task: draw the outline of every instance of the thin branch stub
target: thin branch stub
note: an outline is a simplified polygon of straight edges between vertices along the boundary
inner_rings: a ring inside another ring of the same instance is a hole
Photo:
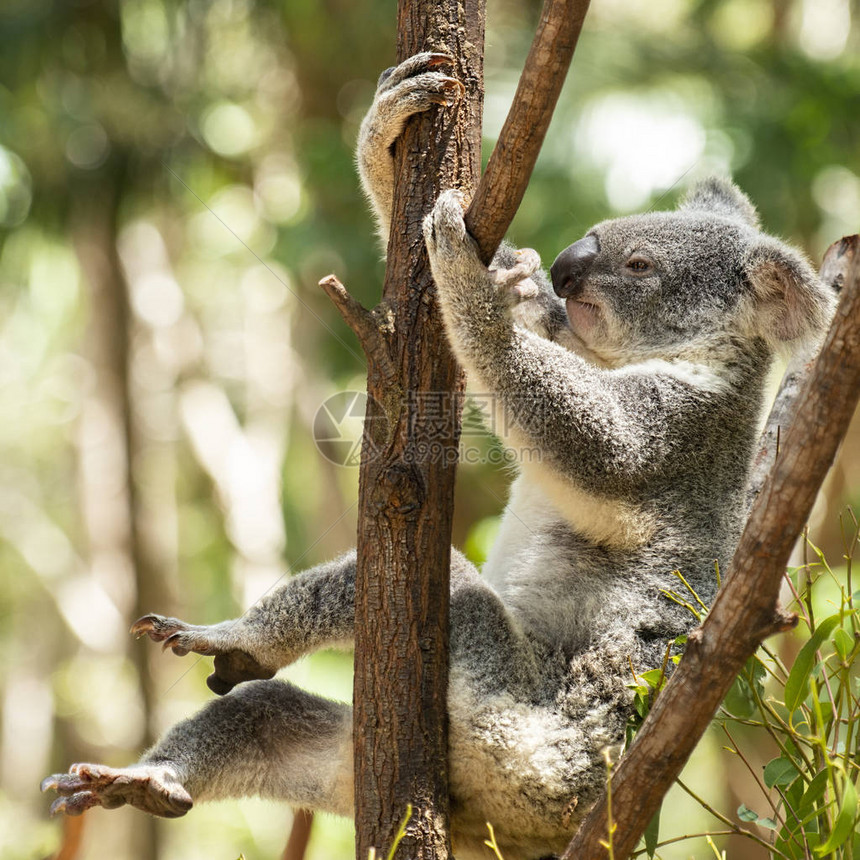
[[[374,313],[366,308],[356,299],[349,292],[333,273],[318,281],[319,285],[331,300],[348,326],[355,334],[368,360],[376,363],[386,374],[393,369],[386,339]]]

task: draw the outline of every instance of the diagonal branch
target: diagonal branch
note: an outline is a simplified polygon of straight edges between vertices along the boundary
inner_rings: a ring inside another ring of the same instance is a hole
[[[636,741],[612,774],[613,808],[624,812],[615,819],[613,849],[615,858],[627,858],[701,736],[737,674],[765,637],[785,627],[786,619],[777,609],[777,598],[786,563],[850,421],[860,394],[860,256],[855,256],[846,275],[841,298],[831,330],[811,372],[801,388],[795,418],[772,471],[754,503],[725,583],[703,625],[689,636],[687,652],[638,733]],[[606,801],[599,801],[592,809],[561,859],[606,857],[607,819]]]
[[[539,25],[523,70],[513,102],[495,147],[465,216],[468,231],[477,242],[482,260],[486,265],[491,261],[521,202],[548,127],[574,52],[590,0],[545,0]]]

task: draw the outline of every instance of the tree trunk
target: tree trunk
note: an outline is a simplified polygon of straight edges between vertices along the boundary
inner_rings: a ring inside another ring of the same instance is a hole
[[[448,819],[447,668],[450,541],[463,376],[450,353],[441,323],[421,231],[421,222],[442,189],[455,186],[471,194],[480,171],[484,0],[400,0],[398,11],[398,61],[425,49],[449,54],[467,92],[455,110],[434,110],[412,119],[395,147],[397,179],[382,307],[372,316],[379,323],[368,349],[368,403],[360,478],[355,630],[355,743],[356,857],[365,860],[371,847],[387,853],[410,804],[413,812],[397,856],[438,860],[449,857]]]
[[[82,504],[89,545],[89,561],[92,568],[116,569],[116,576],[131,575],[134,582],[136,615],[156,603],[157,596],[163,592],[141,528],[139,495],[134,476],[134,461],[139,448],[133,413],[134,407],[130,384],[132,329],[126,282],[122,272],[117,249],[118,211],[126,177],[126,155],[122,154],[103,167],[98,178],[72,183],[71,233],[90,299],[90,318],[87,335],[87,346],[95,382],[83,412],[94,416],[83,423],[79,445],[79,463]],[[130,644],[130,657],[138,671],[145,725],[143,743],[148,747],[154,740],[152,721],[155,692],[148,666],[149,652],[138,643]],[[159,824],[156,818],[150,817],[134,824],[135,856],[148,860],[159,856]],[[120,478],[105,487],[105,458]],[[86,428],[96,423],[95,439],[88,438]]]

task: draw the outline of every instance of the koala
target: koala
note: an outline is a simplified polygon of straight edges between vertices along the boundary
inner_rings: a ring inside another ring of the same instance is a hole
[[[463,196],[446,190],[425,219],[425,239],[447,335],[474,388],[494,395],[495,426],[510,449],[538,450],[541,457],[522,459],[495,544],[481,572],[452,550],[449,713],[452,841],[457,858],[485,857],[486,822],[492,822],[505,860],[539,860],[561,852],[606,783],[604,751],[621,745],[631,710],[631,674],[660,666],[668,644],[696,624],[693,615],[666,594],[678,588],[677,570],[705,603],[716,593],[715,564],[728,565],[741,529],[745,488],[762,410],[766,376],[775,351],[820,337],[832,312],[833,298],[800,253],[762,232],[752,203],[729,180],[711,179],[694,186],[677,209],[603,221],[560,253],[546,276],[535,251],[501,248],[492,267],[483,266],[463,223]],[[131,628],[182,655],[192,652],[215,657],[209,686],[222,696],[170,730],[138,763],[123,769],[83,763],[46,779],[43,786],[59,792],[52,811],[74,815],[96,805],[111,808],[127,803],[158,816],[180,817],[199,801],[256,794],[347,816],[353,814],[352,709],[272,678],[279,668],[317,648],[348,645],[354,634],[354,552],[296,576],[239,618],[207,627],[150,614]],[[383,76],[359,137],[358,170],[384,236],[389,228],[393,178],[391,147],[411,114],[454,104],[462,89],[437,54],[419,54]]]

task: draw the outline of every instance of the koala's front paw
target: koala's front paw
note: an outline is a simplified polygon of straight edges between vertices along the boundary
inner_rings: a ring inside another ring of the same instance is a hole
[[[387,243],[393,196],[394,172],[392,146],[403,131],[407,119],[413,115],[426,111],[435,105],[452,106],[465,94],[465,87],[455,78],[438,69],[454,64],[452,58],[444,54],[425,52],[411,57],[396,67],[387,70],[381,75],[373,102],[360,127],[357,150],[357,162],[362,185],[372,204],[380,226],[380,234]]]
[[[424,52],[411,57],[396,67],[386,70],[381,76],[373,102],[362,123],[358,145],[358,163],[366,189],[372,196],[378,192],[387,192],[388,178],[382,175],[392,161],[390,148],[402,132],[406,121],[412,115],[426,111],[435,105],[452,106],[463,96],[465,89],[461,82],[438,69],[453,62],[451,58],[443,54]]]
[[[146,635],[155,642],[161,642],[164,650],[169,648],[179,656],[185,656],[190,652],[215,657],[213,674],[207,679],[207,684],[212,691],[220,695],[227,694],[236,684],[250,680],[265,680],[274,676],[276,669],[262,665],[246,651],[238,647],[230,634],[240,622],[236,621],[210,626],[197,626],[188,624],[178,619],[151,614],[141,618],[132,625],[131,633],[138,637]]]
[[[386,126],[394,125],[396,131],[392,140],[401,132],[403,121],[413,114],[428,110],[434,105],[451,106],[457,103],[466,91],[463,84],[453,77],[437,70],[441,67],[452,65],[453,59],[446,54],[423,52],[411,57],[399,65],[386,70],[380,77],[372,110],[376,115],[376,121],[380,131]]]
[[[425,218],[423,224],[423,231],[430,261],[434,271],[449,268],[452,261],[458,261],[461,265],[487,271],[479,259],[475,242],[468,234],[464,223],[465,197],[459,190],[449,189],[441,193],[432,210]]]
[[[540,267],[540,256],[531,248],[517,251],[515,265],[504,269],[487,269],[479,258],[476,244],[466,230],[464,219],[464,196],[458,190],[448,190],[441,194],[432,211],[425,219],[423,228],[432,270],[438,287],[444,295],[460,285],[465,293],[482,285],[489,289],[495,300],[507,309],[539,295],[540,289],[529,277]]]
[[[498,292],[503,298],[508,307],[512,307],[538,297],[541,291],[537,284],[530,278],[540,267],[541,263],[540,257],[536,251],[530,248],[516,250],[517,261],[513,266],[507,269],[492,269],[491,273]]]
[[[41,791],[55,790],[60,796],[51,804],[51,815],[61,814],[76,816],[95,806],[111,809],[128,804],[151,814],[169,818],[175,818],[184,815],[193,805],[192,798],[171,769],[163,765],[138,765],[120,769],[94,764],[73,764],[68,773],[49,776],[41,784]]]

